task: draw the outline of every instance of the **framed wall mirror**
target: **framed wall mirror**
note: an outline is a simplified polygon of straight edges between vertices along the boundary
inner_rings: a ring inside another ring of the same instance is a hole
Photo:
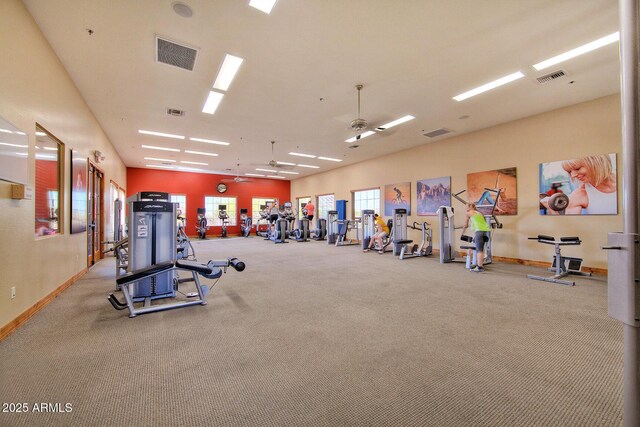
[[[62,184],[62,177],[64,173],[64,144],[39,125],[36,125],[35,164],[35,237],[50,236],[63,233],[63,217],[64,207],[63,200],[64,188]]]
[[[0,180],[3,180],[28,185],[28,153],[29,143],[27,134],[14,126],[0,116]]]

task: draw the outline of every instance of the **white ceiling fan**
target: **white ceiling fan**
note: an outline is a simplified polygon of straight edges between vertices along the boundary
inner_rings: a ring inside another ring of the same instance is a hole
[[[254,181],[250,179],[245,177],[240,176],[239,169],[240,164],[238,163],[237,162],[237,167],[236,176],[233,178],[225,178],[221,180],[224,182],[228,182],[243,183],[252,182]]]
[[[282,170],[286,170],[293,169],[295,165],[295,163],[288,162],[284,162],[275,160],[274,153],[274,146],[276,142],[275,141],[271,141],[271,150],[272,156],[271,160],[267,163],[263,164],[258,164],[261,166],[268,166],[277,170],[279,169]]]
[[[366,120],[360,117],[361,112],[360,109],[360,93],[363,87],[362,83],[355,86],[358,94],[358,117],[350,122],[350,128],[358,134],[345,142],[354,142],[371,135],[376,134],[374,133],[384,131],[392,127],[413,119],[415,116],[407,115],[401,118],[377,127],[373,130],[366,130],[369,124]]]

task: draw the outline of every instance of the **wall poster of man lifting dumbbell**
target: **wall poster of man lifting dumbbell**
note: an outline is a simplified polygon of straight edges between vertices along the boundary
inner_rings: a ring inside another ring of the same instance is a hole
[[[486,215],[491,213],[492,210],[495,215],[517,215],[517,175],[515,167],[506,168],[467,174],[467,200],[476,203],[477,210]]]
[[[593,155],[569,160],[541,163],[539,167],[540,199],[540,215],[578,215],[617,214],[617,186],[616,153]]]

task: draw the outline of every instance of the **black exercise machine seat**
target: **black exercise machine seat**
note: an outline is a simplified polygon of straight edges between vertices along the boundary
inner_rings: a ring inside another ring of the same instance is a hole
[[[213,272],[212,268],[205,264],[199,263],[194,261],[182,260],[177,260],[175,263],[175,267],[178,268],[192,271],[196,271],[198,273],[205,275],[209,275]]]
[[[156,264],[149,267],[132,272],[127,273],[117,278],[116,281],[118,285],[122,285],[139,280],[145,277],[154,275],[163,271],[168,270],[174,267],[174,263],[170,261]]]
[[[555,237],[551,236],[543,235],[539,235],[536,237],[532,237],[528,240],[537,240],[539,243],[556,245],[580,245],[581,241],[579,237],[575,236],[571,236],[561,237],[559,241],[555,241]]]

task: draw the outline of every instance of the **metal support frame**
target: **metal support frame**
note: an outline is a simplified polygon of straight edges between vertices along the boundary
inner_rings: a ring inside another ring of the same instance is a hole
[[[639,233],[640,229],[638,186],[640,150],[639,137],[639,101],[638,66],[639,56],[638,24],[639,0],[619,0],[621,79],[622,159],[623,164],[622,195],[624,229],[622,233],[609,233],[608,240],[608,268],[609,274],[608,279],[609,315],[623,323],[624,330],[623,419],[624,426],[628,427],[640,425],[640,362],[639,358],[640,332],[640,294],[638,290],[640,265]]]

